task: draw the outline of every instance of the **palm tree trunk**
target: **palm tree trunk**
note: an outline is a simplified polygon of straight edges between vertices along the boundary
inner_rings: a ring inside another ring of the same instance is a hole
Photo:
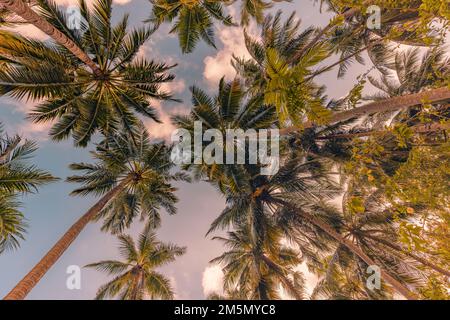
[[[127,184],[132,179],[129,177],[125,179],[118,185],[107,193],[77,221],[72,225],[69,229],[37,264],[33,268],[4,298],[4,300],[23,300],[27,295],[57,261],[85,227],[117,194],[124,190]]]
[[[388,132],[388,130],[371,130],[371,131],[352,133],[344,134],[326,135],[328,136],[317,137],[316,140],[344,139],[351,139],[357,137],[364,137],[368,136],[384,134]],[[450,123],[433,123],[429,124],[421,124],[410,127],[413,132],[417,134],[424,133],[428,133],[447,130],[450,130]]]
[[[90,68],[96,75],[100,75],[101,71],[95,62],[94,63],[90,57],[70,39],[47,21],[35,12],[26,4],[21,0],[0,0],[0,5],[13,12],[45,33],[55,41],[69,50],[73,54]]]
[[[144,280],[144,274],[142,270],[138,269],[136,274],[133,274],[133,283],[130,285],[132,286],[130,292],[129,300],[140,300],[140,295],[141,293]]]
[[[406,250],[405,250],[400,246],[396,244],[390,242],[384,239],[374,236],[363,233],[360,233],[360,235],[366,238],[373,240],[382,244],[388,247],[404,254],[419,262],[448,277],[450,277],[450,272],[415,254]]]
[[[351,252],[358,256],[361,259],[368,265],[377,265],[377,263],[361,250],[361,248],[352,242],[346,239],[323,221],[319,219],[308,213],[298,209],[298,208],[283,200],[271,198],[275,201],[288,208],[297,212],[305,219],[309,222],[315,225],[321,229],[341,244],[348,248]],[[398,292],[402,295],[409,300],[416,300],[417,298],[415,294],[394,278],[380,266],[381,277],[387,282]]]
[[[447,86],[416,93],[397,97],[393,97],[385,100],[377,101],[352,109],[336,113],[331,116],[330,123],[334,123],[348,120],[354,118],[381,112],[395,111],[403,108],[407,108],[425,103],[436,103],[450,99],[450,88]],[[280,135],[285,135],[297,131],[313,127],[315,123],[311,122],[307,122],[300,126],[293,126],[284,128],[280,130]]]

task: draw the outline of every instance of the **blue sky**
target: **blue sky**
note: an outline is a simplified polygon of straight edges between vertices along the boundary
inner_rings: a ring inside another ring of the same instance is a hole
[[[47,170],[63,180],[40,189],[39,194],[23,197],[23,210],[30,226],[26,238],[20,249],[0,256],[0,296],[5,295],[31,268],[66,230],[74,222],[97,200],[89,197],[70,197],[69,193],[75,186],[64,182],[64,178],[71,174],[67,164],[90,160],[88,153],[92,146],[85,149],[75,149],[70,141],[58,143],[47,140],[47,127],[33,125],[23,118],[34,104],[30,101],[17,102],[3,96],[0,100],[0,118],[9,133],[19,133],[38,141],[40,147],[33,161],[40,167]],[[208,261],[220,254],[224,248],[204,236],[212,220],[220,213],[224,206],[224,199],[210,186],[205,183],[185,184],[178,184],[178,214],[174,216],[162,215],[162,227],[158,230],[159,239],[187,247],[187,254],[161,270],[172,280],[178,299],[204,299],[204,292],[219,287],[220,278],[216,268],[208,268]],[[167,121],[170,114],[189,111],[190,106],[189,86],[196,85],[213,93],[222,74],[232,79],[233,71],[229,63],[232,51],[240,55],[245,54],[241,29],[218,27],[216,31],[218,50],[200,44],[191,55],[181,55],[177,38],[168,34],[168,26],[163,26],[146,45],[141,54],[153,59],[178,64],[174,72],[178,78],[166,89],[171,89],[177,97],[183,99],[183,104],[171,103],[155,104],[165,124],[159,125],[146,123],[154,139],[165,139],[173,129]],[[99,260],[117,258],[117,241],[113,236],[100,232],[98,224],[90,224],[29,295],[28,299],[92,299],[98,287],[108,279],[105,275],[90,269],[82,269],[82,290],[67,290],[66,285],[66,268],[71,265],[83,266]],[[304,27],[311,25],[320,26],[327,23],[331,15],[327,13],[319,14],[319,7],[310,0],[295,1],[291,3],[277,4],[273,10],[282,9],[285,17],[296,11]],[[368,66],[354,65],[345,78],[337,81],[335,71],[320,77],[319,82],[328,86],[328,96],[337,98],[345,95],[355,82],[356,76],[364,72]],[[130,21],[137,25],[150,15],[150,3],[145,0],[117,0],[114,9],[114,18],[120,17],[125,13],[130,13]],[[19,30],[27,35],[42,38],[41,34],[31,26]],[[136,222],[128,232],[134,236],[142,229],[142,223]],[[57,0],[56,2],[66,5],[74,0]],[[257,28],[253,27],[249,31],[254,33]],[[232,14],[236,14],[236,10],[232,8]]]

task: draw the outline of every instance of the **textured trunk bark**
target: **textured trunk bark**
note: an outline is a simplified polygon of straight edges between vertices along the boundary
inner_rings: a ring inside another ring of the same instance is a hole
[[[66,48],[85,64],[97,75],[101,75],[101,71],[99,68],[86,53],[77,46],[74,42],[35,12],[26,4],[21,0],[0,0],[0,5],[13,12],[45,33],[58,43]]]
[[[352,133],[346,134],[341,134],[329,135],[321,137],[317,137],[316,140],[342,139],[351,139],[357,137],[363,137],[382,134],[389,132],[386,130],[372,130],[372,131]],[[428,133],[447,130],[450,130],[450,123],[432,123],[430,124],[422,124],[410,127],[411,130],[415,133]]]
[[[415,254],[406,250],[405,250],[400,246],[396,244],[390,242],[384,239],[375,236],[367,235],[369,234],[360,233],[360,235],[366,238],[373,240],[402,253],[421,263],[426,266],[427,266],[440,273],[447,276],[448,277],[450,277],[450,272]]]
[[[136,275],[133,274],[134,277],[132,287],[131,289],[130,300],[140,300],[138,299],[140,296],[140,290],[142,290],[144,279],[144,274],[142,270],[138,269],[136,272]]]
[[[356,245],[352,242],[346,239],[332,228],[325,223],[319,219],[305,212],[299,210],[294,206],[282,200],[276,199],[272,199],[275,201],[286,207],[291,209],[297,212],[304,218],[321,229],[341,244],[348,248],[351,252],[358,256],[361,259],[368,265],[379,265],[367,255]],[[398,292],[402,295],[409,300],[415,300],[417,299],[416,295],[394,278],[382,268],[380,266],[381,277],[388,283]]]
[[[357,108],[336,113],[330,118],[330,123],[334,123],[351,119],[357,117],[368,115],[381,112],[394,111],[404,108],[408,108],[414,106],[419,105],[425,101],[429,103],[435,103],[447,100],[450,100],[450,87],[444,87],[433,89],[418,93],[395,97],[385,100],[373,102]],[[301,127],[293,126],[281,129],[279,134],[284,135],[307,128],[313,127],[315,123],[309,122],[305,122]]]
[[[23,300],[27,295],[48,271],[57,261],[77,237],[87,224],[104,208],[106,204],[125,188],[127,183],[132,179],[130,178],[126,178],[118,185],[104,196],[79,219],[69,229],[37,264],[33,268],[4,298],[4,300]]]

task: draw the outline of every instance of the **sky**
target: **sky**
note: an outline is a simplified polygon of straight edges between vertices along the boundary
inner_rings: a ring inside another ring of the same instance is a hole
[[[19,133],[38,142],[39,148],[32,162],[62,180],[39,189],[39,193],[22,197],[23,209],[29,225],[26,241],[22,241],[20,249],[0,255],[0,296],[4,296],[39,260],[59,238],[97,199],[91,197],[72,197],[68,194],[77,186],[64,182],[65,178],[72,174],[67,166],[73,162],[90,161],[89,155],[92,145],[85,149],[74,148],[71,141],[53,142],[47,136],[48,125],[35,125],[25,119],[26,113],[37,103],[32,101],[15,101],[5,97],[0,97],[0,120],[10,134]],[[224,198],[206,182],[191,183],[177,183],[178,213],[172,216],[162,213],[162,227],[157,231],[160,240],[187,247],[187,253],[169,265],[159,270],[170,278],[175,289],[177,299],[204,299],[209,292],[220,291],[221,272],[219,267],[210,265],[209,261],[222,253],[224,249],[219,243],[205,237],[210,224],[225,206]],[[216,26],[217,50],[200,43],[192,54],[181,55],[176,36],[168,34],[169,26],[163,25],[145,45],[140,54],[155,60],[179,64],[173,71],[176,75],[175,81],[165,86],[166,90],[171,90],[183,103],[167,102],[154,104],[163,122],[161,126],[148,121],[146,125],[155,140],[168,138],[174,128],[168,121],[171,114],[187,112],[191,109],[189,87],[195,84],[214,95],[220,77],[234,78],[234,71],[230,64],[231,54],[246,56],[242,29]],[[68,267],[74,265],[82,267],[88,264],[102,260],[118,258],[117,241],[115,237],[100,231],[100,225],[91,223],[82,233],[27,297],[30,299],[92,299],[98,287],[109,279],[106,275],[92,269],[81,268],[81,290],[69,290],[66,285]],[[295,0],[291,3],[277,4],[271,11],[282,10],[285,18],[295,11],[297,17],[301,19],[303,28],[310,26],[324,26],[332,15],[326,12],[319,13],[319,6],[311,0]],[[367,70],[368,66],[354,65],[343,79],[336,80],[336,72],[330,72],[318,78],[318,83],[326,85],[329,97],[339,98],[345,95],[354,84],[357,76]],[[130,13],[130,21],[137,26],[150,16],[151,4],[146,0],[114,0],[113,18],[117,19],[126,13]],[[31,25],[17,29],[23,34],[42,39],[47,38]],[[137,220],[127,232],[135,237],[144,225]],[[309,291],[317,280],[302,266],[298,267],[306,274]],[[66,6],[73,4],[77,0],[56,0],[56,3]],[[229,7],[230,13],[238,19],[238,10],[234,7]],[[254,25],[249,28],[249,33],[258,34],[257,29]]]

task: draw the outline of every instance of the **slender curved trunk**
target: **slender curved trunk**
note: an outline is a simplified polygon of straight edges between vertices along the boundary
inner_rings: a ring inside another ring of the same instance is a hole
[[[366,238],[373,240],[382,244],[390,248],[400,252],[403,254],[408,256],[424,265],[429,267],[434,270],[448,277],[450,277],[450,272],[415,254],[406,250],[405,250],[400,246],[396,244],[390,242],[384,239],[374,236],[362,233],[360,233],[360,235]]]
[[[332,115],[329,123],[334,123],[348,120],[357,117],[359,117],[381,112],[394,111],[404,108],[408,108],[414,106],[419,105],[425,102],[428,103],[435,103],[447,100],[450,100],[450,88],[447,86],[433,89],[417,93],[396,97],[393,97],[385,100],[377,101],[352,109],[336,113]],[[293,126],[284,128],[280,130],[280,135],[285,135],[297,131],[313,127],[315,123],[311,122],[307,122],[300,126]]]
[[[343,245],[365,262],[368,265],[378,265],[377,263],[361,250],[361,248],[352,242],[346,239],[323,221],[317,218],[312,215],[305,212],[299,210],[294,206],[287,202],[282,200],[273,198],[273,200],[277,202],[286,207],[296,211],[304,218],[311,223],[315,225],[321,229],[341,244]],[[381,277],[388,283],[398,292],[402,295],[409,300],[415,300],[417,299],[416,295],[389,274],[389,273],[379,266],[380,267]]]
[[[107,193],[77,221],[72,225],[69,229],[37,264],[33,268],[4,298],[4,300],[23,300],[27,295],[57,261],[85,227],[105,206],[112,199],[125,188],[127,183],[132,179],[130,178],[126,178],[118,185]]]
[[[48,22],[48,21],[41,17],[26,4],[21,0],[0,0],[0,5],[11,11],[36,27],[49,36],[55,41],[69,50],[73,54],[90,68],[96,75],[100,75],[101,71],[97,65],[81,48],[65,35]]]
[[[136,276],[135,274],[134,277],[133,281],[130,295],[129,300],[140,300],[140,296],[144,282],[144,274],[142,270],[139,269],[138,268]]]
[[[329,135],[321,137],[317,137],[316,140],[342,139],[351,139],[357,137],[363,137],[375,135],[380,135],[384,134],[388,132],[388,130],[372,130],[370,131],[353,133],[345,134],[341,134]],[[450,130],[450,123],[432,123],[430,124],[421,124],[410,127],[413,132],[417,134],[435,132],[439,131]]]

